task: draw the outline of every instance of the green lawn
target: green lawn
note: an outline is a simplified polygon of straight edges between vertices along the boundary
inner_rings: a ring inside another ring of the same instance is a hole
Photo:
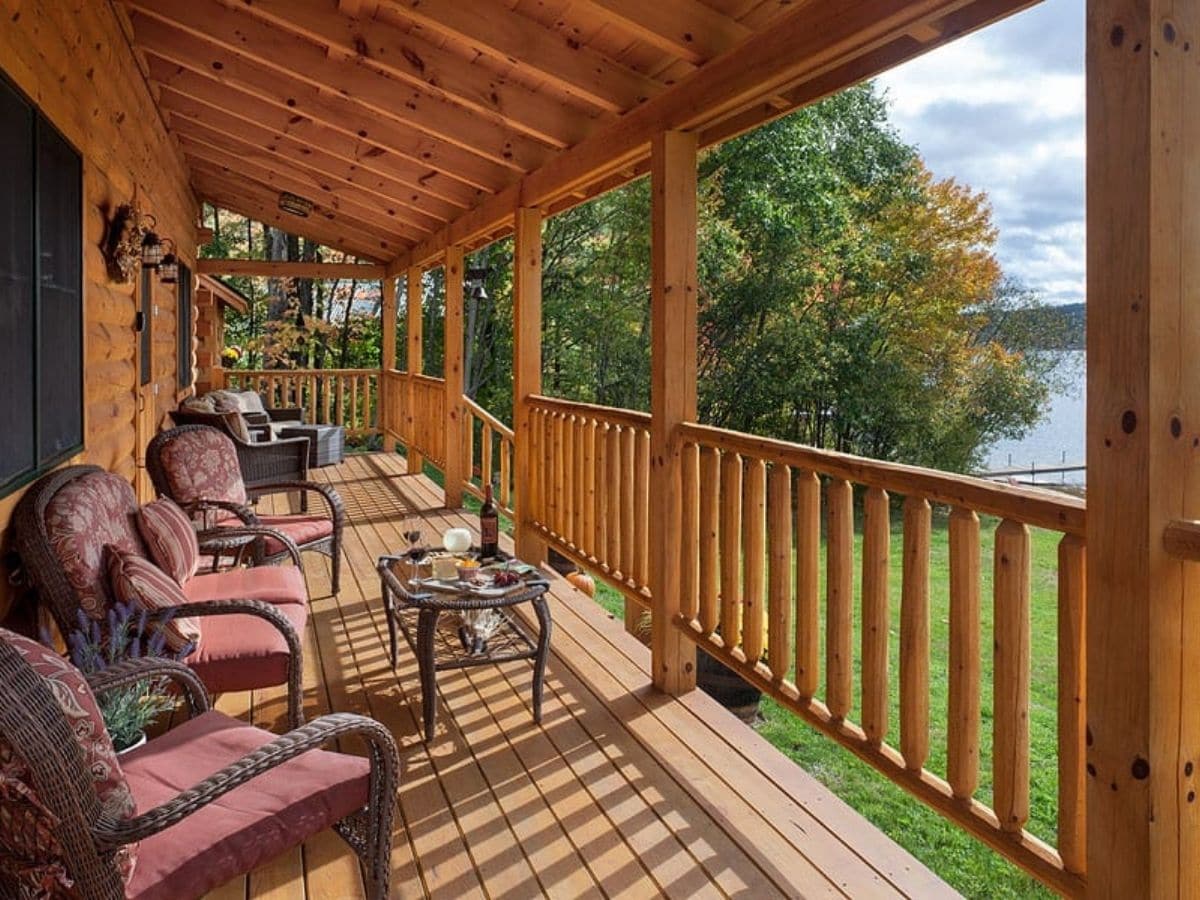
[[[963,894],[981,898],[1050,897],[1052,893],[1003,858],[919,802],[864,763],[781,706],[764,697],[760,733]],[[1031,832],[1054,843],[1057,809],[1056,725],[1057,533],[1032,531],[1031,760]],[[935,517],[931,545],[930,617],[931,629],[931,750],[927,768],[945,775],[948,642],[948,537],[946,521]],[[982,520],[983,593],[982,614],[983,679],[980,788],[977,799],[991,803],[991,621],[992,543],[996,519]],[[891,663],[892,709],[889,742],[898,744],[898,669],[902,540],[898,514],[893,516],[891,588]],[[601,583],[596,600],[617,618],[622,617],[622,596]],[[855,635],[861,634],[856,607]],[[851,716],[857,720],[858,702]]]

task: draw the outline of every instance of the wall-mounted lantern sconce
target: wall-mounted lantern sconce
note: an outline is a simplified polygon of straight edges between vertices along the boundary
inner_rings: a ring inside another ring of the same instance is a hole
[[[170,248],[162,257],[158,265],[159,279],[165,284],[174,284],[178,281],[179,269],[178,260],[175,252],[175,242],[169,238],[163,238],[162,245],[170,244]]]

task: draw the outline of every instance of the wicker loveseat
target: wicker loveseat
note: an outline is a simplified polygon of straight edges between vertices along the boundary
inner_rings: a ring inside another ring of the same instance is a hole
[[[393,738],[373,719],[347,714],[328,715],[279,737],[209,709],[208,695],[192,671],[177,663],[148,658],[126,661],[86,680],[35,643],[0,629],[0,759],[4,760],[0,812],[12,826],[0,834],[0,897],[59,896],[106,900],[189,900],[254,869],[326,828],[333,827],[358,855],[368,898],[380,900],[388,896],[391,838],[399,765]],[[94,696],[151,677],[168,677],[179,686],[192,717],[115,762],[103,724],[94,739],[109,746],[101,772],[88,762],[95,750],[89,733],[87,757],[78,735],[78,707],[95,708]],[[366,758],[319,749],[325,744],[356,738],[367,743]],[[120,789],[121,806],[100,799],[102,779]]]

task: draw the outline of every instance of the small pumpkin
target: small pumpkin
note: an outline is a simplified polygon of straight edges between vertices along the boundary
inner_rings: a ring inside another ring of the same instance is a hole
[[[595,583],[593,578],[588,573],[577,570],[568,574],[566,578],[575,588],[591,598],[594,598],[595,592]]]

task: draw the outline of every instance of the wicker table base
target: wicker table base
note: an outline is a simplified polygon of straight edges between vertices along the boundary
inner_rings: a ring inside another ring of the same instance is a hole
[[[545,670],[553,624],[545,596],[550,584],[541,579],[528,582],[520,589],[502,597],[488,599],[448,594],[412,593],[394,570],[398,566],[407,567],[407,561],[395,556],[382,556],[377,567],[381,577],[381,594],[389,630],[390,655],[393,668],[397,666],[398,634],[402,634],[417,657],[422,693],[423,728],[426,743],[432,740],[436,722],[436,673],[441,670],[464,668],[526,659],[533,660],[532,696],[534,721],[540,724]],[[438,627],[440,615],[447,612],[458,613],[494,609],[502,619],[499,628],[488,640],[485,650],[474,652],[464,649],[456,635],[448,635]],[[531,603],[539,625],[537,636],[531,635],[514,614],[513,608],[522,603]]]

